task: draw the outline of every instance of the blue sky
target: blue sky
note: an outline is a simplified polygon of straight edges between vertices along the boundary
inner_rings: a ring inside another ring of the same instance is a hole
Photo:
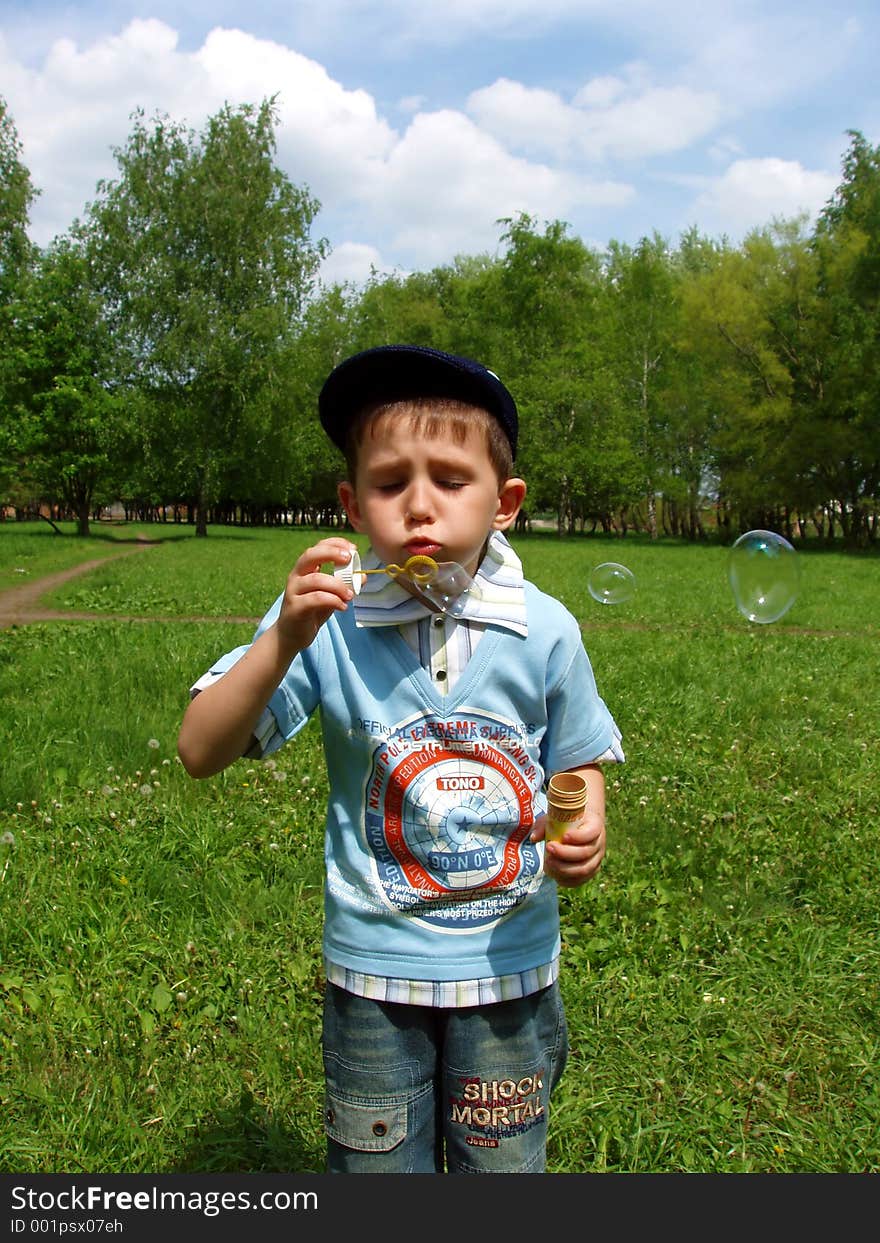
[[[880,9],[875,0],[812,2],[593,0],[219,0],[208,3],[125,0],[67,4],[27,0],[0,0],[0,89],[19,132],[25,162],[41,195],[32,212],[32,236],[41,244],[66,231],[93,195],[98,178],[115,176],[112,148],[125,143],[134,109],[168,114],[198,130],[219,107],[279,95],[278,161],[295,183],[306,184],[322,205],[313,231],[331,243],[325,278],[361,281],[371,271],[426,269],[461,255],[498,251],[501,218],[525,210],[540,220],[562,219],[588,244],[602,248],[611,240],[634,243],[657,230],[673,242],[688,227],[737,241],[751,228],[804,211],[813,217],[837,186],[849,129],[880,143]]]

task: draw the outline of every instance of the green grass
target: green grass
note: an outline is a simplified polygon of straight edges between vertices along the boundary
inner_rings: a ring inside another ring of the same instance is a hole
[[[609,774],[609,852],[595,883],[563,894],[563,976],[572,1053],[552,1110],[549,1169],[559,1172],[880,1172],[880,786],[878,709],[878,558],[805,552],[799,601],[776,626],[751,626],[732,606],[722,548],[536,536],[517,541],[530,577],[563,598],[581,621],[599,685],[622,729],[629,762]],[[73,606],[159,617],[154,624],[111,620],[31,625],[0,634],[0,1172],[319,1171],[323,1162],[320,1059],[322,822],[327,780],[315,723],[269,764],[240,763],[209,782],[191,782],[175,758],[175,738],[190,684],[218,653],[248,638],[253,627],[216,618],[259,615],[282,586],[287,570],[314,532],[218,530],[197,542],[183,530],[151,551],[106,566],[64,589],[84,593]],[[635,572],[639,591],[620,608],[597,606],[585,588],[590,568],[599,560],[620,560]],[[0,528],[0,567],[21,561],[23,535]],[[95,557],[96,542],[84,541],[78,559]],[[171,624],[173,614],[216,620]]]

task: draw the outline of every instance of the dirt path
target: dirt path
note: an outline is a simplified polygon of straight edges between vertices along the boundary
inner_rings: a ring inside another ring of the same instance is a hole
[[[107,616],[86,611],[70,611],[50,609],[40,605],[40,600],[47,594],[63,584],[114,560],[156,547],[154,543],[143,541],[134,546],[108,556],[89,560],[67,569],[50,574],[20,586],[0,591],[0,628],[8,628],[34,622],[81,619],[91,619]]]
[[[0,630],[37,622],[79,620],[94,621],[163,622],[209,622],[257,624],[259,617],[228,616],[216,617],[175,615],[167,617],[154,615],[144,616],[96,612],[53,609],[39,604],[43,597],[61,585],[117,559],[157,547],[162,542],[139,539],[135,546],[107,556],[90,560],[19,586],[0,591]]]

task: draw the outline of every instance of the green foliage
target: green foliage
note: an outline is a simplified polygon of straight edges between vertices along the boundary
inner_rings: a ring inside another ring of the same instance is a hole
[[[42,253],[12,306],[11,354],[15,375],[6,386],[13,414],[11,453],[19,469],[18,490],[61,500],[78,518],[81,534],[88,534],[90,513],[102,487],[110,491],[132,450],[133,438],[126,415],[127,405],[113,385],[112,344],[101,298],[92,284],[87,258],[81,244],[62,239]]]
[[[37,193],[32,185],[29,172],[21,160],[22,149],[14,123],[4,98],[0,95],[0,310],[15,293],[18,279],[27,269],[31,261],[33,249],[27,235],[29,211]]]
[[[860,133],[854,131],[843,164],[843,180],[819,221],[813,245],[818,270],[817,288],[820,301],[822,338],[827,357],[819,412],[825,440],[818,468],[823,478],[832,471],[831,485],[842,501],[841,520],[848,541],[859,544],[874,536],[876,529],[876,499],[880,493],[880,421],[876,415],[880,401],[880,297],[880,147],[872,148]]]
[[[307,190],[295,188],[274,163],[276,109],[270,100],[258,106],[223,107],[198,136],[167,118],[157,118],[150,127],[138,113],[126,146],[116,152],[120,179],[100,185],[83,232],[122,355],[119,360],[131,385],[145,398],[142,413],[148,455],[158,460],[182,493],[196,498],[200,534],[205,531],[205,505],[230,495],[258,500],[265,496],[261,478],[281,486],[278,449],[287,415],[282,367],[324,247],[311,241],[309,231],[318,206]]]
[[[0,504],[12,494],[15,487],[18,443],[16,420],[13,414],[14,390],[17,380],[16,353],[12,339],[16,317],[11,304],[17,299],[21,282],[26,276],[33,259],[34,250],[27,236],[29,209],[36,195],[27,169],[21,161],[21,146],[15,126],[4,98],[0,95]]]
[[[503,222],[506,251],[500,263],[498,317],[503,329],[507,359],[505,378],[516,394],[520,409],[522,446],[518,467],[530,482],[533,492],[527,504],[556,512],[560,532],[575,505],[587,513],[605,512],[609,498],[601,494],[613,481],[602,473],[608,464],[598,449],[599,434],[611,432],[615,409],[609,398],[607,364],[597,308],[601,294],[599,258],[558,221],[548,223],[541,234],[532,218],[524,214]],[[622,503],[622,498],[612,492],[611,505]]]

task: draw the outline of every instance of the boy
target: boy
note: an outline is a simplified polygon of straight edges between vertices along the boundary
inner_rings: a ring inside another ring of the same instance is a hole
[[[326,827],[324,1061],[329,1172],[543,1172],[549,1099],[567,1056],[567,1036],[557,980],[560,949],[557,885],[578,886],[596,874],[605,851],[603,762],[623,760],[617,728],[597,692],[577,623],[559,603],[523,580],[521,566],[505,536],[523,504],[527,485],[513,474],[518,425],[515,402],[498,377],[476,362],[421,347],[387,346],[354,355],[332,371],[318,399],[322,427],[347,458],[347,476],[338,493],[352,527],[371,541],[363,569],[402,565],[413,555],[462,566],[473,585],[448,610],[400,576],[365,575],[357,596],[344,575],[324,573],[321,565],[348,566],[354,548],[345,538],[326,537],[301,556],[250,645],[227,654],[197,683],[180,731],[179,753],[189,774],[211,776],[242,755],[266,755],[295,734],[319,708],[330,788]],[[590,786],[587,809],[558,842],[544,843],[544,781],[563,768],[582,772]]]

